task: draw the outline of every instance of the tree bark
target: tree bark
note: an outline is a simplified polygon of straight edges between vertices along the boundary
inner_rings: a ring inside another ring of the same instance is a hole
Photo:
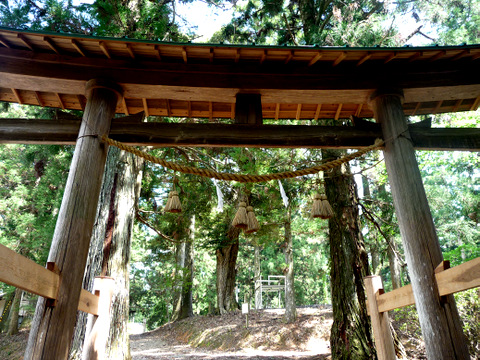
[[[101,81],[90,81],[87,85],[87,102],[65,189],[64,195],[55,230],[48,260],[56,264],[62,277],[55,306],[44,298],[40,297],[36,309],[25,354],[25,360],[38,359],[48,359],[63,360],[68,357],[76,320],[77,309],[89,247],[98,201],[108,148],[100,143],[100,137],[108,132],[116,107],[119,89],[116,85]]]
[[[365,300],[366,296],[363,282],[363,278],[369,274],[367,254],[365,250],[360,228],[357,203],[358,203],[356,187],[350,172],[349,165],[344,164],[325,175],[325,186],[328,199],[334,211],[334,215],[329,221],[329,236],[331,263],[331,281],[332,301],[334,322],[332,327],[330,340],[332,352],[332,360],[341,359],[376,359],[376,354],[373,343],[369,319]],[[322,158],[327,159],[337,158],[344,155],[344,151],[334,150],[322,150]]]
[[[106,359],[130,359],[129,339],[127,331],[127,326],[129,314],[129,270],[130,244],[135,216],[135,209],[140,191],[142,174],[143,160],[112,146],[109,150],[97,214],[92,236],[91,245],[84,277],[84,287],[91,292],[95,276],[106,276],[113,277],[115,281],[115,288],[111,312],[110,331],[106,351]],[[85,336],[85,329],[87,314],[79,311],[70,359],[78,359],[82,353],[82,347]]]
[[[387,253],[389,261],[390,275],[391,273],[392,288],[395,289],[402,287],[401,278],[401,267],[398,260],[396,252],[397,249],[394,240],[390,238],[388,241],[389,243],[387,247]]]
[[[291,229],[291,208],[289,205],[287,212],[287,217],[284,222],[285,238],[285,245],[284,251],[286,266],[285,272],[286,279],[285,286],[286,284],[285,299],[285,319],[286,323],[291,323],[295,322],[297,316],[296,309],[295,295],[294,282],[294,269],[293,246],[293,239]]]
[[[372,105],[376,120],[381,124],[385,142],[384,156],[403,243],[414,295],[427,353],[428,359],[469,359],[468,349],[453,295],[440,298],[434,274],[435,269],[443,259],[441,250],[426,196],[407,124],[402,107],[402,95],[400,91],[390,91],[376,94],[372,101]]]
[[[7,333],[7,335],[14,335],[18,333],[18,324],[19,314],[21,299],[23,292],[20,288],[16,288],[9,317],[9,323]]]
[[[172,321],[175,321],[187,318],[193,316],[193,298],[192,287],[193,281],[194,259],[195,222],[195,216],[193,215],[190,219],[190,223],[189,227],[185,233],[188,237],[185,241],[177,244],[176,256],[177,260],[177,279],[178,283],[174,300],[174,311],[172,315]]]
[[[216,281],[217,293],[217,303],[218,309],[221,315],[238,309],[238,305],[235,297],[236,263],[238,254],[239,246],[238,236],[240,231],[234,227],[230,227],[227,235],[231,242],[229,245],[220,248],[216,250],[216,256],[217,262],[216,271],[217,277]]]
[[[261,251],[260,246],[256,243],[255,242],[254,249],[254,282],[255,290],[255,309],[261,309],[262,299],[262,294],[260,290],[260,287],[257,288],[257,281],[261,280]]]

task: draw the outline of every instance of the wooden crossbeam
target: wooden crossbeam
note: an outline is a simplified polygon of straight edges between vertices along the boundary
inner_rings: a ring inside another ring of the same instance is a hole
[[[211,147],[246,147],[309,148],[362,148],[373,144],[376,139],[382,137],[380,126],[374,123],[367,127],[341,126],[274,125],[220,124],[142,123],[113,120],[110,132],[110,137],[130,145],[167,147],[176,146]],[[37,119],[0,119],[0,143],[49,144],[74,144],[77,138],[80,122],[67,120],[61,121]],[[441,150],[480,151],[480,129],[470,128],[417,128],[410,125],[409,130],[414,146],[418,150]]]
[[[480,287],[480,257],[472,260],[452,268],[437,272],[435,276],[440,296],[443,296],[466,290],[477,287]],[[384,312],[403,307],[415,304],[415,301],[411,285],[408,285],[401,288],[379,295],[377,301],[379,312]]]
[[[0,281],[37,295],[50,299],[56,299],[60,280],[60,276],[54,272],[45,268],[31,260],[0,244]],[[82,289],[78,307],[79,310],[98,316],[98,296]]]

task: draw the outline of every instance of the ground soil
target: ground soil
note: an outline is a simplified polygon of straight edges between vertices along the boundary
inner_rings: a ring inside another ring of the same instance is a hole
[[[130,337],[132,360],[290,360],[330,360],[329,334],[332,323],[332,312],[330,306],[316,306],[307,308],[298,308],[298,320],[292,324],[286,324],[283,319],[284,309],[262,310],[251,310],[249,317],[249,325],[247,329],[245,316],[239,311],[221,316],[199,316],[164,325],[156,330]],[[12,336],[0,335],[0,360],[18,360],[22,359],[28,336],[28,330],[22,330],[18,335]],[[401,330],[406,328],[405,323],[401,320],[393,322],[406,349],[408,359],[425,359],[423,345],[417,336],[412,336],[413,326],[409,319],[407,331]]]

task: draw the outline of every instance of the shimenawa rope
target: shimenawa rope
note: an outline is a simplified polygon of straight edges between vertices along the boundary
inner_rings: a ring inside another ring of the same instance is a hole
[[[283,172],[263,175],[257,175],[235,174],[218,172],[211,170],[182,165],[164,160],[137,149],[133,147],[114,140],[104,135],[102,141],[123,150],[143,158],[148,161],[155,163],[172,170],[181,172],[186,174],[190,174],[227,181],[236,181],[242,183],[251,183],[266,182],[272,180],[279,180],[291,178],[313,174],[334,168],[361,156],[371,151],[384,145],[384,141],[378,138],[374,144],[369,146],[354,153],[346,155],[344,157],[319,165],[300,170]]]

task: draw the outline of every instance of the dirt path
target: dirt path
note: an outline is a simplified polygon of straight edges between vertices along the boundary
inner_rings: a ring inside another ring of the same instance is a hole
[[[277,310],[255,311],[250,314],[250,325],[248,330],[244,328],[244,318],[241,313],[229,314],[222,316],[192,318],[176,324],[168,324],[152,332],[130,336],[132,360],[262,360],[328,360],[330,351],[328,336],[315,330],[320,323],[331,323],[330,309],[316,308],[298,310],[299,315],[296,324],[285,324],[282,320],[283,310]],[[188,341],[196,346],[185,345]]]
[[[188,345],[174,344],[169,344],[164,340],[156,336],[142,335],[131,336],[131,350],[132,360],[268,360],[272,359],[281,360],[326,360],[330,358],[326,355],[316,355],[310,351],[306,352],[284,351],[271,351],[251,350],[231,352],[224,352],[220,351],[194,348]]]

